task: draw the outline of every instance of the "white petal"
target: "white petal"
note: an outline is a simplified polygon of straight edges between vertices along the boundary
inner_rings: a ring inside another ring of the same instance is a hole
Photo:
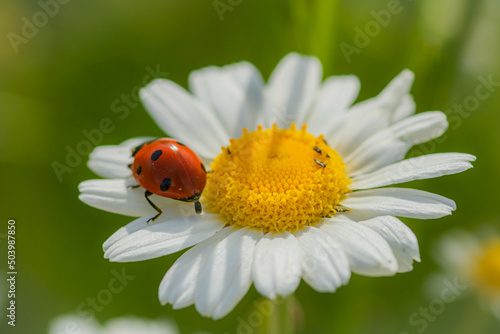
[[[443,112],[437,111],[427,111],[404,119],[394,124],[389,130],[395,138],[399,138],[408,144],[415,145],[423,143],[440,136],[445,132],[448,127],[446,116]]]
[[[414,76],[410,70],[405,70],[393,79],[383,91],[376,97],[359,103],[353,106],[344,119],[332,124],[329,130],[325,130],[325,138],[331,146],[335,148],[341,155],[345,155],[354,150],[365,140],[377,132],[385,128],[391,124],[394,118],[395,111],[400,107],[411,88]]]
[[[173,322],[165,320],[156,320],[144,319],[133,316],[125,316],[127,317],[114,318],[108,321],[102,334],[136,334],[140,333],[147,334],[178,334],[179,332],[177,326]]]
[[[217,215],[207,214],[173,219],[164,219],[160,216],[155,223],[140,230],[134,232],[116,242],[107,249],[104,256],[113,262],[126,262],[139,261],[151,259],[174,253],[183,249],[190,247],[207,239],[222,229],[225,223],[220,220]],[[145,218],[139,218],[143,222]]]
[[[347,166],[347,172],[352,176],[358,175],[372,171],[403,159],[406,154],[411,147],[442,135],[446,131],[448,124],[445,113],[439,112],[426,112],[412,116],[400,121],[389,127],[377,133],[366,140],[353,152],[348,156],[344,160]]]
[[[295,234],[304,254],[303,265],[303,279],[318,292],[334,292],[339,287],[347,283],[350,278],[350,270],[349,263],[345,254],[341,247],[335,244],[335,242],[328,234],[317,228],[308,226]]]
[[[473,167],[470,162],[477,159],[473,156],[468,154],[452,153],[442,153],[438,154],[431,154],[405,160],[388,166],[367,174],[363,174],[357,177],[353,178],[353,182],[350,186],[351,190],[362,189],[366,189],[401,183],[416,180],[433,178],[451,174],[459,173]]]
[[[134,189],[126,187],[129,185],[136,184],[134,180],[116,179],[98,179],[96,180],[88,180],[80,183],[79,188],[80,193],[79,199],[85,203],[93,207],[111,212],[129,216],[140,217],[157,213],[147,201],[144,196],[145,190],[141,187]],[[184,215],[194,212],[194,207],[192,203],[186,203],[155,195],[151,195],[150,200],[163,210],[165,217],[174,216],[178,215],[179,211]]]
[[[370,172],[404,159],[406,154],[411,147],[410,145],[396,138],[387,137],[380,140],[371,140],[363,144],[355,151],[344,160],[346,167],[346,171],[349,175],[352,178],[362,174]]]
[[[185,218],[196,215],[193,209],[192,204],[180,202],[180,206],[171,207],[164,211],[161,216],[154,221],[148,223],[148,220],[156,215],[156,213],[135,220],[128,224],[124,226],[118,230],[104,242],[103,246],[103,250],[106,252],[108,248],[117,242],[135,232],[155,224],[163,221],[172,220],[180,218]]]
[[[375,109],[356,111],[349,111],[347,115],[341,120],[338,122],[339,126],[333,133],[335,135],[325,136],[325,139],[331,147],[332,147],[342,156],[346,156],[360,146],[369,135],[374,133],[381,129],[385,128],[389,125],[391,114],[384,109],[376,108]]]
[[[418,242],[417,238],[410,228],[403,223],[398,219],[392,216],[382,216],[368,220],[359,223],[372,229],[383,237],[391,247],[397,259],[399,268],[397,272],[407,272],[413,270],[413,260],[420,262],[420,256]]]
[[[252,283],[251,271],[255,244],[262,238],[262,233],[252,229],[245,228],[237,230],[221,241],[216,246],[205,259],[204,266],[199,275],[195,295],[195,307],[201,315],[215,319],[220,319],[229,313],[246,294]]]
[[[478,257],[481,252],[482,248],[481,242],[476,235],[470,233],[464,230],[452,230],[440,238],[440,239],[433,253],[436,262],[453,274],[457,274],[462,275],[466,271],[470,271],[470,265]]]
[[[380,216],[380,214],[373,212],[362,211],[358,210],[353,210],[355,211],[350,211],[342,213],[336,215],[336,217],[340,217],[356,222],[364,221],[370,219]]]
[[[336,216],[317,226],[322,230],[330,235],[336,243],[340,245],[346,254],[350,264],[351,270],[355,273],[368,276],[389,276],[395,274],[398,268],[397,261],[388,243],[378,234],[369,228],[358,223],[350,221],[341,217]]]
[[[331,127],[331,123],[338,122],[346,113],[349,107],[355,100],[359,92],[360,86],[360,81],[355,75],[346,75],[344,76],[334,76],[326,79],[318,93],[315,104],[312,111],[307,120],[308,131],[315,135],[323,134]]]
[[[132,234],[149,226],[157,223],[160,217],[156,220],[152,222],[147,222],[151,216],[149,216],[139,218],[124,226],[119,229],[108,238],[103,244],[103,251],[105,252],[114,244]]]
[[[220,151],[221,146],[227,145],[229,141],[229,137],[227,132],[223,127],[212,111],[197,100],[180,86],[168,80],[162,79],[156,79],[144,88],[140,90],[140,96],[145,107],[156,122],[167,134],[180,140],[191,148],[199,155],[207,159],[212,159],[216,157]]]
[[[302,271],[302,253],[300,245],[294,236],[288,232],[282,233],[268,233],[260,240],[256,246],[252,271],[254,284],[258,292],[269,299],[274,299],[279,296],[286,297],[295,291],[300,282]]]
[[[414,74],[409,69],[405,69],[392,80],[377,97],[361,102],[352,107],[351,113],[360,110],[383,109],[392,114],[400,106],[402,101],[407,97],[409,92],[411,89],[414,79]]]
[[[217,245],[221,241],[231,233],[235,231],[233,227],[226,227],[213,236],[184,253],[172,266],[168,271],[161,282],[159,288],[159,299],[162,305],[172,304],[174,309],[186,307],[194,303],[195,293],[197,282],[206,259],[208,255]]]
[[[341,201],[342,205],[354,211],[355,210],[373,212],[379,215],[389,215],[423,219],[428,219],[439,218],[451,214],[456,208],[455,203],[451,200],[441,196],[427,192],[414,189],[400,188],[382,188],[376,189],[359,191],[348,194],[345,199]]]
[[[132,153],[132,149],[154,138],[152,137],[141,137],[127,140],[119,145],[114,145],[98,146],[90,153],[87,165],[93,172],[102,177],[109,178],[125,178],[129,177],[133,174],[128,166],[133,160]]]
[[[102,328],[97,322],[94,317],[83,317],[71,314],[66,315],[58,316],[50,322],[48,332],[50,334],[64,334],[68,333],[77,334],[97,334],[101,333]]]
[[[214,110],[216,116],[224,127],[230,137],[235,138],[239,137],[243,128],[247,128],[251,131],[255,129],[259,115],[262,110],[264,101],[264,84],[261,76],[257,69],[249,63],[245,62],[229,65],[221,68],[213,66],[192,72],[189,77],[190,87],[194,94],[203,102]]]
[[[274,107],[275,113],[268,116],[265,126],[269,126],[274,122],[281,128],[288,128],[292,122],[296,122],[299,126],[304,122],[319,87],[322,75],[322,69],[321,64],[316,57],[308,56],[302,56],[296,53],[290,53],[282,59],[273,72],[270,77],[266,92],[266,96]]]
[[[410,95],[405,95],[401,100],[401,101],[399,105],[394,112],[392,118],[391,123],[394,123],[398,121],[408,117],[414,114],[415,114],[416,109],[416,105],[412,96]]]

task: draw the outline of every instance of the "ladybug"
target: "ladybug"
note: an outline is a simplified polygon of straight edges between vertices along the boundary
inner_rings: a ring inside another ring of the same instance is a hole
[[[194,202],[196,214],[201,214],[202,208],[199,199],[205,186],[207,177],[207,172],[205,166],[201,160],[191,149],[175,139],[167,138],[161,138],[146,142],[136,147],[132,151],[133,163],[128,166],[132,169],[133,175],[138,184],[136,187],[141,186],[146,189],[145,193],[145,197],[148,203],[159,213],[154,217],[147,221],[153,221],[163,213],[148,197],[153,194],[185,202]]]

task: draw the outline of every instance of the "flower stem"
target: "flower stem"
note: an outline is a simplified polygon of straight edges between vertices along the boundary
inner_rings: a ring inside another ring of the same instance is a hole
[[[294,296],[292,295],[285,298],[276,300],[275,303],[275,310],[271,315],[269,321],[267,333],[272,334],[292,334],[296,333],[295,326],[294,311],[296,302]]]

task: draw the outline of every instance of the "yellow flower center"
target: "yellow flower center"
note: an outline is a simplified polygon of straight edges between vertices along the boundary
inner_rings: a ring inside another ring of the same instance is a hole
[[[339,203],[343,195],[347,192],[350,181],[345,172],[345,166],[339,154],[327,145],[322,136],[315,137],[308,133],[305,125],[298,131],[293,123],[291,129],[278,129],[275,124],[272,129],[263,130],[260,125],[256,131],[250,133],[243,128],[243,136],[236,140],[231,139],[231,143],[212,163],[204,193],[205,207],[207,211],[220,214],[229,224],[260,229],[265,232],[273,232],[293,231],[314,223],[337,212]]]
[[[477,258],[475,274],[476,279],[480,286],[486,290],[493,291],[500,293],[500,240],[494,240],[486,244],[478,258]]]

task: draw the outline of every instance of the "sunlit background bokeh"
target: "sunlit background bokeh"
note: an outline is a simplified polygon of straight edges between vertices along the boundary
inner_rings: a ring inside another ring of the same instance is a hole
[[[175,311],[169,306],[161,307],[157,297],[158,284],[178,254],[139,263],[110,263],[104,259],[101,244],[116,230],[132,219],[94,209],[78,201],[77,186],[81,181],[97,177],[86,166],[88,152],[85,131],[98,130],[103,119],[110,119],[110,130],[97,137],[96,144],[116,144],[135,136],[162,136],[161,132],[134,96],[139,88],[151,79],[151,71],[186,86],[189,72],[208,65],[222,65],[243,60],[254,63],[266,79],[278,61],[290,51],[316,55],[324,65],[324,77],[351,73],[359,76],[362,84],[358,101],[374,96],[405,67],[415,72],[416,78],[412,92],[419,111],[442,110],[449,115],[450,128],[444,137],[414,149],[412,155],[442,152],[462,152],[476,155],[475,168],[465,173],[431,180],[412,182],[412,186],[453,198],[459,209],[450,217],[428,221],[404,219],[419,238],[422,260],[412,272],[388,278],[369,278],[353,275],[350,283],[333,294],[320,294],[302,283],[295,295],[300,304],[298,333],[415,333],[492,334],[500,332],[500,322],[482,308],[476,298],[465,294],[438,314],[432,314],[425,327],[410,320],[411,315],[428,306],[434,297],[424,290],[428,276],[440,270],[432,257],[433,245],[447,231],[456,226],[470,230],[485,223],[499,227],[500,177],[500,0],[374,0],[349,1],[315,0],[267,1],[243,0],[139,1],[125,0],[91,1],[61,1],[48,9],[53,15],[36,14],[44,10],[37,0],[1,0],[0,5],[0,143],[1,185],[0,270],[6,272],[6,220],[13,217],[17,223],[17,327],[6,326],[4,292],[0,299],[1,308],[0,333],[45,333],[50,320],[60,314],[92,310],[88,303],[107,287],[114,271],[125,271],[134,278],[105,305],[100,304],[95,316],[99,321],[130,314],[148,318],[173,318],[182,332],[234,333],[241,320],[247,317],[258,295],[253,288],[230,315],[218,321],[202,318],[193,307]],[[33,23],[34,15],[40,27],[28,28],[26,21]],[[59,178],[53,168],[67,166]],[[79,152],[69,161],[68,152],[72,150]]]

